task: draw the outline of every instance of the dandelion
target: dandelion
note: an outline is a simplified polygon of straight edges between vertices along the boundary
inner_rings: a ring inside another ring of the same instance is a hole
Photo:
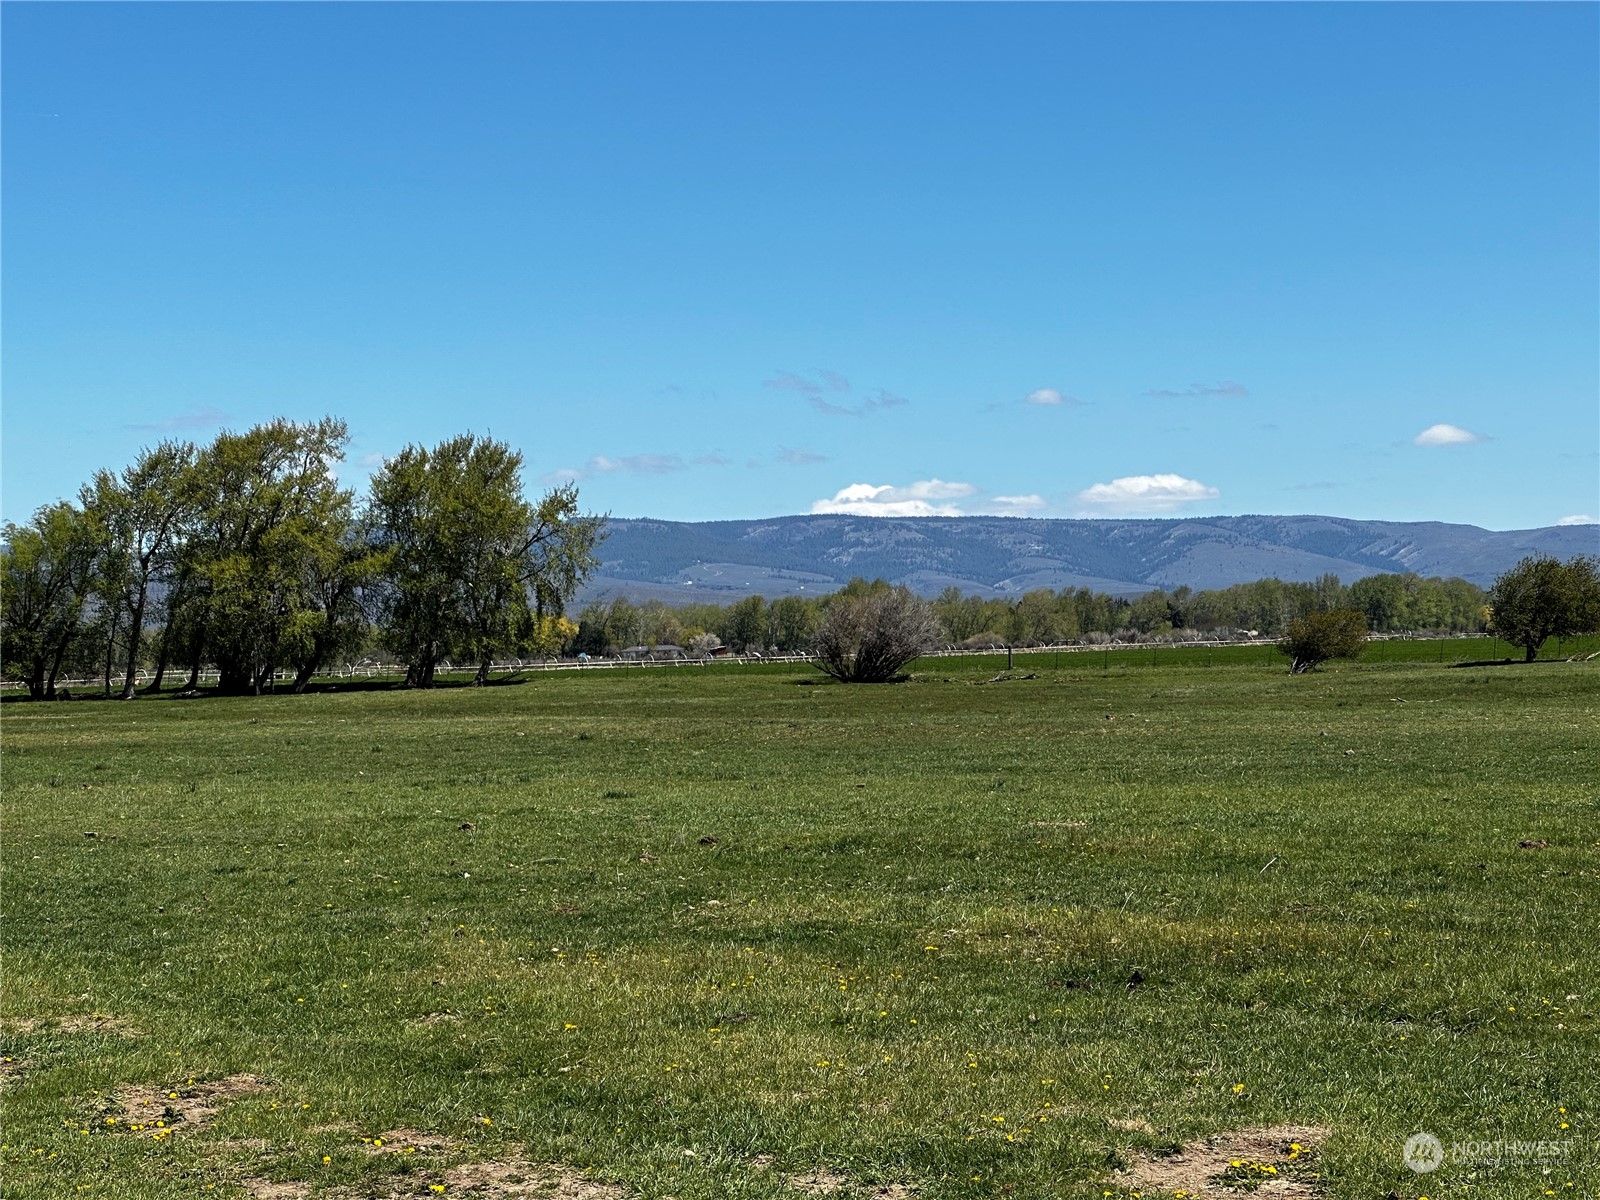
[[[332,1160],[330,1155],[324,1155],[321,1160],[324,1165],[331,1164]]]
[[[1234,1094],[1238,1094],[1244,1092],[1246,1089],[1243,1082],[1233,1084],[1232,1090]]]

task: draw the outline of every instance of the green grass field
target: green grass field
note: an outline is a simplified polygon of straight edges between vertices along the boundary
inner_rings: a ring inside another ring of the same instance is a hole
[[[4,1196],[13,1197],[488,1195],[452,1166],[514,1158],[568,1164],[637,1197],[799,1197],[793,1176],[824,1167],[838,1195],[1054,1197],[1166,1195],[1117,1170],[1205,1135],[1278,1124],[1326,1128],[1321,1145],[1281,1169],[1290,1195],[1356,1199],[1600,1195],[1600,662],[1452,669],[1422,649],[1292,679],[1261,650],[1016,656],[1012,679],[992,682],[1005,657],[925,660],[903,686],[843,687],[799,667],[724,667],[553,674],[490,689],[352,690],[250,699],[4,706]],[[1401,1144],[1420,1129],[1451,1142],[1557,1142],[1559,1152],[1457,1162],[1417,1175],[1401,1162]],[[185,1102],[241,1073],[260,1080],[206,1120]],[[176,1093],[164,1126],[127,1101]]]

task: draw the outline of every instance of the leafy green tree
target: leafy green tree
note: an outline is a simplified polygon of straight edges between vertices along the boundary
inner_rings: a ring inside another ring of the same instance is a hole
[[[1330,659],[1359,657],[1365,647],[1368,631],[1365,615],[1358,611],[1345,609],[1329,611],[1313,611],[1294,619],[1283,637],[1277,643],[1279,650],[1291,659],[1290,674],[1301,674]]]
[[[7,523],[4,529],[6,547],[0,551],[0,654],[6,673],[21,675],[33,699],[54,699],[59,672],[74,646],[84,635],[106,542],[104,528],[90,515],[68,502],[39,509],[26,527]]]
[[[218,665],[220,690],[225,693],[261,692],[298,649],[303,653],[319,602],[313,586],[318,563],[337,556],[351,535],[352,494],[338,487],[331,470],[342,457],[348,431],[343,421],[331,418],[304,425],[280,419],[240,434],[224,433],[199,454],[193,471],[197,506],[185,541],[181,569],[191,632],[191,684],[204,657]]]
[[[787,596],[772,602],[769,612],[770,643],[782,651],[789,652],[802,650],[809,646],[815,634],[818,612],[817,602],[800,596]]]
[[[764,648],[767,622],[767,604],[763,597],[757,595],[743,598],[731,606],[722,636],[724,641],[740,653]]]
[[[578,618],[579,630],[574,643],[574,651],[597,656],[604,653],[608,647],[607,622],[609,610],[602,600],[592,600],[582,608]]]
[[[1544,642],[1552,636],[1563,637],[1600,630],[1600,561],[1581,555],[1565,562],[1553,556],[1537,554],[1526,557],[1495,580],[1489,595],[1492,629],[1497,636],[1525,650],[1525,661],[1533,662]]]
[[[477,663],[476,683],[486,683],[493,655],[510,651],[546,654],[559,632],[554,622],[579,584],[599,564],[595,551],[602,532],[602,519],[578,514],[576,486],[554,488],[535,505],[524,500],[521,477],[522,455],[502,442],[466,434],[429,449],[411,445],[373,477],[370,513],[376,544],[389,556],[383,586],[382,625],[386,642],[408,663],[407,686],[432,686],[438,664],[447,656]]]
[[[100,469],[80,493],[84,510],[94,514],[106,532],[106,552],[101,571],[101,593],[114,619],[126,616],[126,651],[120,698],[129,700],[134,694],[147,613],[154,585],[170,581],[195,499],[194,470],[197,454],[194,445],[169,441],[141,452],[136,461],[119,473]]]
[[[643,622],[639,609],[625,596],[616,596],[607,610],[605,625],[608,648],[625,649],[639,644],[643,634]]]
[[[651,601],[641,606],[640,611],[643,643],[651,647],[666,645],[681,645],[683,636],[681,621],[677,613],[660,601]]]
[[[349,496],[345,497],[334,519],[343,533],[338,537],[318,539],[307,545],[300,561],[302,594],[307,602],[296,609],[284,631],[285,658],[296,671],[292,691],[302,693],[314,675],[341,655],[357,651],[366,642],[369,626],[369,602],[388,562],[388,554],[372,545],[366,533],[351,516]]]

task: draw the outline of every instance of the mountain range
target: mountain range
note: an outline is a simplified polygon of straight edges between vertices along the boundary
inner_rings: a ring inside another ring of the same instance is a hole
[[[1600,525],[1578,525],[1503,532],[1449,523],[1368,521],[1310,515],[1108,520],[983,517],[882,518],[841,515],[808,515],[756,520],[692,522],[612,518],[601,550],[602,566],[579,593],[579,602],[622,595],[642,600],[727,602],[748,595],[825,594],[855,577],[882,578],[929,596],[951,586],[983,596],[1017,595],[1036,588],[1085,587],[1124,596],[1183,585],[1205,590],[1272,576],[1303,581],[1331,572],[1346,582],[1384,571],[1461,577],[1484,587],[1528,553],[1600,554]]]

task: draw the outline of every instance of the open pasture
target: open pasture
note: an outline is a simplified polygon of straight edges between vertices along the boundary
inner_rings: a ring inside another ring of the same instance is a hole
[[[1159,1173],[1162,1156],[1205,1136],[1279,1125],[1303,1132],[1225,1144],[1208,1173],[1268,1195],[1341,1198],[1599,1195],[1600,662],[1452,669],[1418,653],[1291,678],[1259,650],[1018,656],[1007,680],[1003,657],[924,660],[906,685],[843,687],[793,665],[549,674],[515,687],[351,690],[255,699],[4,706],[4,1190],[7,1197],[518,1195],[525,1164],[566,1163],[550,1194],[620,1197],[1147,1197],[1195,1190]],[[1422,1175],[1402,1165],[1401,1144],[1421,1129],[1451,1142],[1562,1142],[1558,1158],[1454,1162]]]

